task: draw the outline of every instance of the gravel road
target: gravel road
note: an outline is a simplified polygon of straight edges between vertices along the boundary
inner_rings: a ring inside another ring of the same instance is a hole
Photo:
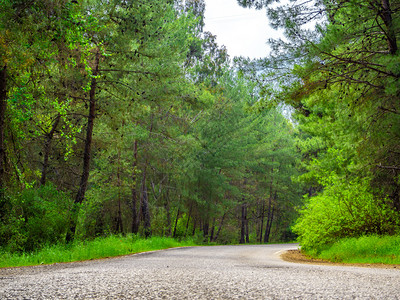
[[[400,269],[380,269],[353,267],[313,265],[284,262],[278,256],[286,250],[296,249],[296,245],[290,245],[197,247],[173,249],[104,260],[45,266],[21,268],[0,269],[0,299],[386,299],[400,299]]]

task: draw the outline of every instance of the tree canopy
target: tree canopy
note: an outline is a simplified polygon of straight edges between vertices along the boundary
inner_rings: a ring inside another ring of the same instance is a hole
[[[112,234],[126,234],[192,237],[199,242],[237,243],[300,240],[304,249],[323,247],[340,238],[370,234],[398,234],[400,223],[399,49],[398,51],[400,1],[291,1],[280,4],[275,1],[237,1],[244,7],[265,8],[273,28],[283,28],[285,36],[278,40],[271,40],[272,51],[269,56],[258,60],[228,57],[226,48],[217,44],[214,34],[204,31],[204,0],[177,1],[161,0],[112,1],[90,0],[30,1],[2,0],[0,15],[0,248],[10,251],[32,251],[46,245]]]
[[[296,149],[297,130],[292,122],[285,118],[280,107],[259,111],[256,107],[260,101],[259,86],[239,71],[228,55],[225,47],[217,45],[215,36],[209,32],[203,32],[205,1],[171,1],[167,0],[111,1],[90,0],[32,1],[3,0],[0,16],[0,247],[10,251],[32,251],[48,244],[70,242],[76,239],[90,239],[100,235],[132,233],[142,235],[191,236],[200,241],[216,241],[222,243],[294,239],[290,228],[296,216],[295,207],[300,204],[301,185],[290,180],[300,162],[300,154]]]
[[[285,39],[271,41],[274,51],[270,57],[251,63],[241,60],[241,69],[246,70],[263,70],[263,77],[258,79],[266,97],[263,106],[274,104],[282,101],[296,109],[294,114],[300,134],[299,147],[302,153],[304,173],[298,179],[310,187],[301,215],[294,229],[305,249],[322,246],[334,242],[337,238],[370,234],[394,234],[399,232],[399,174],[399,94],[399,60],[398,41],[400,30],[398,1],[342,1],[292,1],[285,4],[271,6],[273,1],[237,1],[244,6],[266,7],[273,27],[285,29]]]

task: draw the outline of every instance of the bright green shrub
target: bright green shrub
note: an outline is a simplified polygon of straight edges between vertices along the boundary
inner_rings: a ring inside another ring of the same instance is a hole
[[[306,199],[306,204],[300,212],[300,216],[296,224],[293,228],[294,232],[298,234],[300,242],[304,250],[319,249],[340,239],[346,237],[355,237],[368,234],[393,234],[398,230],[399,224],[399,214],[392,210],[386,205],[384,200],[378,199],[371,193],[368,179],[349,181],[334,176],[319,195]]]

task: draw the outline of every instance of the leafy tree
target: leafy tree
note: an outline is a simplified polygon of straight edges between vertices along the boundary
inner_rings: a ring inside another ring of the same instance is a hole
[[[296,1],[272,7],[273,1],[238,1],[242,6],[261,8],[266,7],[273,27],[284,29],[286,40],[270,41],[274,51],[271,57],[252,63],[241,60],[241,68],[244,72],[250,69],[260,85],[261,94],[266,98],[260,108],[283,101],[294,107],[301,135],[298,144],[303,154],[303,167],[307,172],[299,178],[308,185],[308,199],[295,229],[306,248],[319,247],[343,236],[356,236],[367,233],[390,234],[398,231],[397,215],[399,210],[398,135],[398,79],[398,38],[399,34],[398,1],[345,1],[319,1],[312,3],[305,1]],[[304,26],[314,21],[314,30]]]
[[[152,234],[180,236],[192,234],[208,240],[237,241],[240,226],[244,225],[243,237],[247,243],[260,233],[260,217],[264,221],[267,202],[269,215],[267,229],[268,235],[277,238],[289,225],[283,221],[289,214],[292,196],[284,197],[292,187],[288,180],[295,156],[293,152],[293,128],[276,109],[258,114],[251,112],[257,104],[261,94],[258,86],[232,68],[225,48],[217,45],[211,33],[203,32],[205,2],[201,1],[66,1],[3,1],[0,16],[0,150],[0,245],[14,251],[33,250],[47,243],[56,243],[106,234],[134,232],[148,237]]]
[[[101,78],[99,82],[100,110],[103,114],[101,121],[104,125],[96,135],[101,137],[105,131],[111,138],[96,142],[105,147],[104,142],[109,141],[108,150],[99,154],[99,159],[104,161],[104,154],[108,158],[111,168],[103,169],[104,175],[116,174],[119,178],[116,182],[130,182],[131,176],[134,181],[131,185],[132,200],[130,204],[132,212],[132,229],[137,232],[137,201],[140,196],[140,208],[146,237],[151,234],[151,219],[149,188],[152,175],[150,169],[160,160],[164,150],[165,138],[173,138],[176,123],[170,121],[185,103],[196,102],[195,97],[196,89],[185,78],[181,67],[187,56],[188,43],[192,34],[191,28],[196,24],[190,14],[179,15],[169,3],[157,1],[153,2],[144,1],[128,4],[122,2],[115,6],[110,19],[115,25],[115,33],[106,44],[106,55],[99,71]],[[121,172],[121,164],[125,166],[130,165],[134,168],[129,172]],[[122,198],[127,198],[126,191],[118,198],[119,208]],[[160,154],[156,154],[157,142],[160,147]],[[156,11],[164,11],[163,16],[156,15]],[[117,155],[119,164],[114,164]],[[118,216],[119,224],[123,223]],[[117,212],[120,216],[121,209]]]

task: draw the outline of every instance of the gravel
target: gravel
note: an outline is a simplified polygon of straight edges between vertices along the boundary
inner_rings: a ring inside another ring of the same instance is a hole
[[[400,270],[353,267],[312,265],[284,262],[278,256],[286,250],[296,249],[296,245],[236,246],[196,247],[173,249],[103,260],[33,267],[0,269],[0,299],[386,299],[400,299]]]

